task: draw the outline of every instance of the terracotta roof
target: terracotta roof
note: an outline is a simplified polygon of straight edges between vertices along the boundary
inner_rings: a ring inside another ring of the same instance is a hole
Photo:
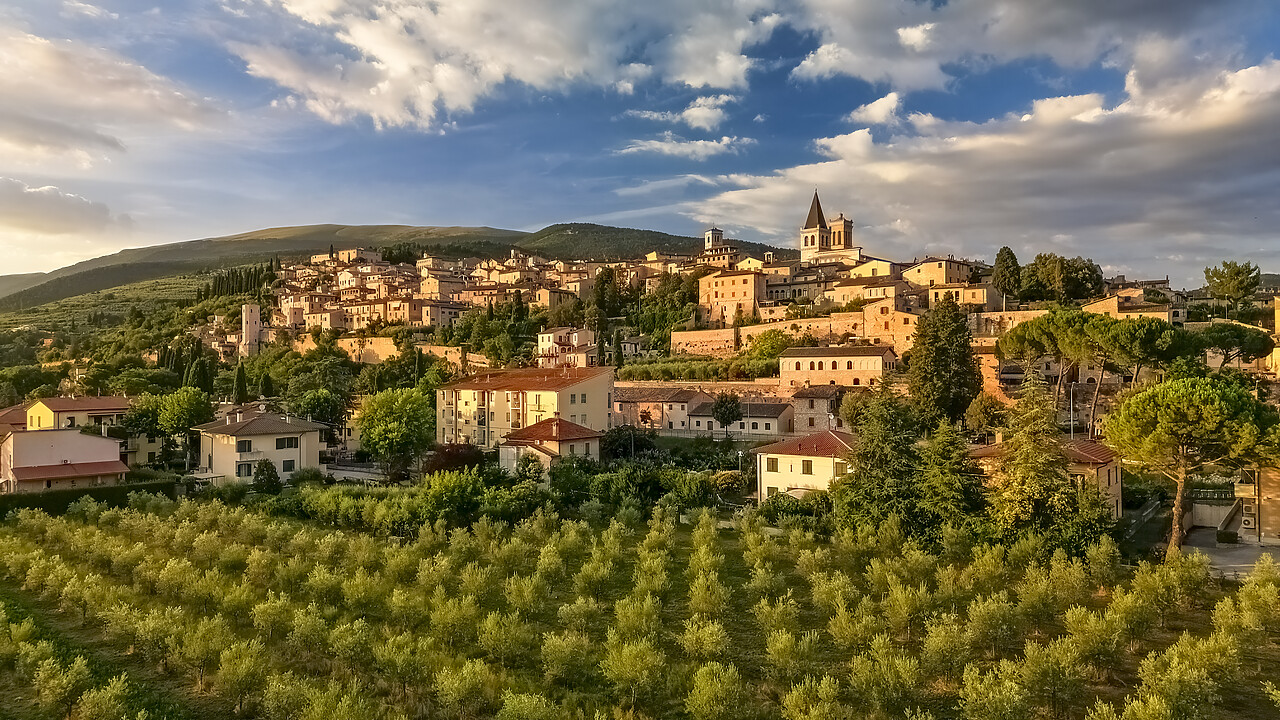
[[[129,398],[116,396],[106,396],[96,397],[85,396],[81,397],[65,397],[47,398],[35,401],[44,405],[54,412],[77,411],[128,410],[131,405]]]
[[[816,434],[787,440],[756,448],[752,452],[770,454],[822,457],[843,457],[852,452],[855,439],[852,434],[831,430]]]
[[[526,368],[514,370],[497,371],[480,374],[446,385],[442,389],[448,390],[523,391],[547,391],[562,390],[604,374],[612,373],[612,368],[565,368],[557,369],[535,368]]]
[[[670,386],[652,387],[616,387],[614,389],[614,401],[619,403],[636,402],[688,402],[705,393],[696,389]]]
[[[887,353],[896,354],[889,345],[859,345],[857,346],[798,347],[787,348],[779,357],[786,358],[809,357],[855,357],[882,356]]]
[[[791,406],[788,402],[781,401],[744,401],[740,403],[744,419],[753,418],[778,418]],[[695,416],[711,416],[712,412],[713,402],[703,402],[691,409],[688,415]]]
[[[322,430],[327,426],[294,416],[284,416],[277,414],[263,413],[236,421],[232,415],[225,420],[216,421],[191,428],[211,435],[243,436],[254,435],[283,435],[298,434]]]
[[[536,444],[546,442],[563,442],[575,440],[590,439],[602,437],[603,433],[563,419],[558,417],[551,417],[523,428],[511,431],[504,439],[503,444]]]
[[[1105,465],[1115,460],[1119,456],[1116,452],[1102,443],[1088,439],[1082,438],[1074,440],[1067,440],[1063,442],[1062,447],[1064,454],[1069,462],[1078,464]],[[1004,446],[1000,443],[972,448],[969,452],[970,458],[981,459],[998,457],[1004,455]]]
[[[797,391],[792,395],[793,399],[830,399],[846,393],[850,388],[842,385],[832,385],[828,384],[804,387]]]
[[[810,209],[803,229],[808,229],[819,228],[823,229],[828,228],[819,200],[817,191],[815,190]]]
[[[30,481],[51,480],[125,473],[129,470],[126,464],[118,460],[85,463],[63,463],[54,465],[32,466],[17,466],[10,469],[14,478],[19,481]]]

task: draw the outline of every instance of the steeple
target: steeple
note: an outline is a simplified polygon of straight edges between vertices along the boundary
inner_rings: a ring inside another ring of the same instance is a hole
[[[822,210],[816,188],[806,222],[803,229],[827,229],[828,227],[825,217]]]

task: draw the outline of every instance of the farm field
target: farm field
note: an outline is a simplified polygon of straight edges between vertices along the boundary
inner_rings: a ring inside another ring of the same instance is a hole
[[[219,503],[134,495],[122,510],[82,500],[60,518],[27,509],[0,525],[0,684],[7,697],[0,718],[464,718],[729,717],[806,719],[855,717],[1022,718],[1280,717],[1262,683],[1280,676],[1275,632],[1280,629],[1280,569],[1265,563],[1240,587],[1218,587],[1196,555],[1126,573],[1114,545],[1104,541],[1078,559],[1046,554],[1033,538],[1005,547],[974,545],[961,531],[949,531],[939,548],[920,548],[894,523],[824,539],[799,530],[782,533],[745,514],[726,527],[710,514],[693,514],[686,525],[659,508],[648,521],[627,510],[602,528],[540,512],[511,528],[484,519],[467,529],[406,525],[403,505],[390,494],[307,520]]]

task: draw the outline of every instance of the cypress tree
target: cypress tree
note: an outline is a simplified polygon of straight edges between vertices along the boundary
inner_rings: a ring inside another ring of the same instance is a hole
[[[992,286],[1005,297],[1016,297],[1021,289],[1022,279],[1022,272],[1015,254],[1011,248],[1004,246],[997,253],[992,276]]]
[[[258,384],[257,393],[260,398],[267,398],[275,396],[275,392],[273,380],[269,373],[263,372]]]
[[[242,404],[248,402],[249,398],[247,375],[243,362],[237,364],[233,384],[233,402],[237,404]]]
[[[978,364],[972,349],[972,338],[965,316],[951,295],[944,295],[919,322],[909,360],[909,391],[923,415],[931,424],[944,418],[953,422],[960,421],[969,405],[981,390],[982,380]]]
[[[1070,514],[1076,506],[1074,489],[1067,472],[1067,462],[1062,446],[1062,434],[1056,423],[1056,409],[1045,383],[1038,373],[1028,373],[1015,404],[1009,413],[1007,434],[995,474],[994,492],[991,498],[992,515],[999,528],[1010,538],[1026,530],[1043,530]]]
[[[838,521],[845,527],[879,523],[894,515],[911,527],[919,527],[919,491],[917,477],[918,456],[915,446],[917,437],[909,410],[897,397],[886,382],[875,391],[860,414],[857,430],[858,440],[850,461],[848,474],[835,482],[831,494]]]

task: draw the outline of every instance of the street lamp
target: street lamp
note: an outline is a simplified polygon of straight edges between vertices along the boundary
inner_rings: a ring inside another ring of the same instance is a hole
[[[741,474],[742,471],[742,460],[744,455],[744,451],[741,450],[737,451],[738,461],[738,469]]]

